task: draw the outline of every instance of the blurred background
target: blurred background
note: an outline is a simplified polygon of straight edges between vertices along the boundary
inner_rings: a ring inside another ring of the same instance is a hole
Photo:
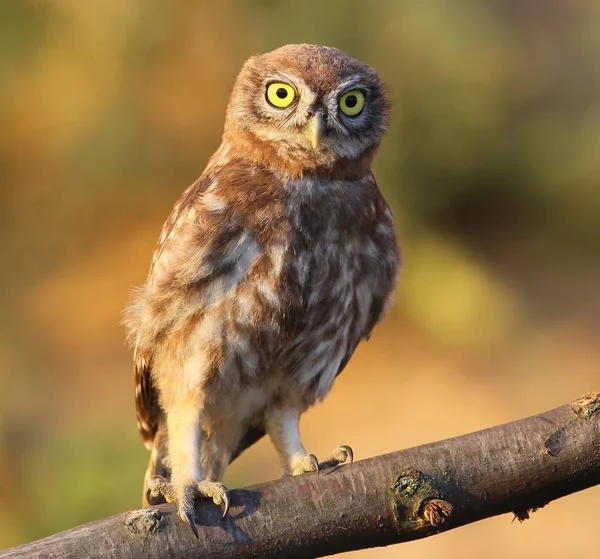
[[[395,305],[368,344],[363,344],[327,399],[305,415],[301,425],[306,448],[323,457],[337,444],[351,444],[359,459],[476,430],[553,408],[600,387],[600,154],[600,3],[590,0],[454,0],[294,1],[21,0],[0,0],[0,377],[0,547],[11,546],[139,506],[147,454],[136,432],[131,359],[119,321],[131,288],[143,283],[159,231],[176,198],[199,174],[219,143],[226,103],[235,76],[247,56],[298,41],[336,46],[379,69],[393,100],[393,122],[376,163],[377,178],[393,208],[404,251],[404,270]],[[598,523],[591,511],[600,497],[597,487],[551,504],[520,526],[507,515],[399,547],[355,552],[356,557],[554,557],[587,553]],[[268,441],[262,441],[232,465],[225,480],[231,488],[279,477],[277,454]]]

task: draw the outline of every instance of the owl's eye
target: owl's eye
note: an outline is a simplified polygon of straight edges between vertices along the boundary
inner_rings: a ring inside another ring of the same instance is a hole
[[[363,91],[357,89],[349,91],[342,96],[339,101],[339,107],[344,114],[350,116],[357,116],[363,110],[365,102],[365,97]]]
[[[275,107],[280,108],[285,108],[291,105],[296,97],[296,91],[290,85],[283,83],[276,82],[268,85],[266,93],[266,97],[269,103]]]

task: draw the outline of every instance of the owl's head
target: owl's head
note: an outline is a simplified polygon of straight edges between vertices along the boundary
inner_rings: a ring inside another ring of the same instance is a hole
[[[317,168],[330,168],[337,163],[368,158],[369,162],[387,127],[389,104],[385,89],[377,72],[371,67],[352,58],[338,49],[311,45],[287,45],[269,53],[252,57],[246,62],[236,80],[228,107],[224,138],[240,155],[274,168],[297,173],[309,172]]]

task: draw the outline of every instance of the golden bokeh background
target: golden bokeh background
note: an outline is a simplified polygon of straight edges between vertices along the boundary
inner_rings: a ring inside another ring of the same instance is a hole
[[[377,177],[394,211],[404,251],[404,270],[394,306],[369,343],[363,344],[325,402],[306,413],[301,424],[306,448],[323,457],[335,444],[352,444],[358,459],[469,432],[550,409],[600,387],[600,32],[600,3],[589,0],[534,0],[306,1],[4,0],[0,2],[0,384],[0,547],[11,546],[138,506],[147,454],[136,433],[131,362],[119,321],[131,288],[143,282],[160,228],[180,192],[196,178],[219,142],[226,103],[234,77],[247,56],[296,41],[336,46],[378,68],[393,99],[393,122],[376,163]],[[594,512],[600,493],[596,488],[554,502],[520,525],[506,515],[403,546],[355,552],[357,557],[531,558],[588,555],[597,527]],[[235,487],[279,477],[278,460],[269,442],[263,440],[230,467],[225,482]]]

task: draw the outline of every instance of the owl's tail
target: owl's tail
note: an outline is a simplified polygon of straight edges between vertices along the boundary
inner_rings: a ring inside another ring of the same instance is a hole
[[[165,465],[166,457],[166,440],[162,435],[165,427],[161,426],[156,431],[153,442],[149,461],[144,478],[143,495],[142,501],[145,508],[153,504],[158,504],[154,498],[152,503],[149,502],[147,491],[150,481],[156,476],[161,476],[168,480],[170,479],[170,469]]]

